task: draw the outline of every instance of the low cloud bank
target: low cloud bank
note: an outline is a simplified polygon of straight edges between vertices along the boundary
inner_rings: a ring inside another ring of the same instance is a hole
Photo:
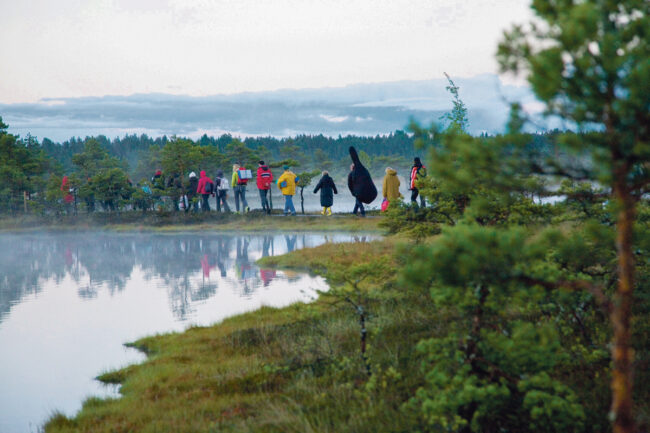
[[[176,135],[196,138],[207,132],[211,136],[228,132],[237,136],[273,136],[280,137],[304,133],[334,136],[350,134],[367,135],[385,134],[405,128],[411,117],[424,124],[436,121],[452,108],[451,97],[444,87],[448,84],[444,79],[422,81],[408,81],[354,85],[338,88],[300,89],[198,97],[163,94],[138,94],[127,96],[114,96],[46,99],[36,103],[14,104],[0,104],[0,115],[10,127],[10,132],[24,136],[28,133],[41,139],[48,138],[54,141],[63,141],[73,136],[105,135],[109,137],[145,133],[151,136]],[[519,101],[530,107],[540,106],[528,88],[503,85],[495,75],[487,74],[469,78],[460,78],[454,81],[460,88],[460,96],[469,109],[470,133],[477,134],[482,132],[495,133],[503,131],[508,115],[508,102]],[[547,123],[534,125],[537,130],[561,126]]]

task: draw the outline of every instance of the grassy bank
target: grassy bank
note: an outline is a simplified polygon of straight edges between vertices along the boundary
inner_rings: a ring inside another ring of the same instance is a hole
[[[40,230],[68,231],[81,230],[144,231],[167,232],[212,231],[266,232],[271,230],[301,232],[308,231],[379,232],[378,222],[382,219],[371,215],[366,218],[360,218],[347,214],[343,214],[326,217],[319,214],[311,214],[288,217],[275,214],[271,216],[256,212],[244,215],[211,213],[207,214],[188,214],[175,212],[151,213],[129,212],[125,213],[99,213],[87,215],[46,217],[30,215],[18,217],[7,217],[0,219],[0,232],[24,232]]]
[[[100,381],[122,384],[120,399],[88,399],[77,417],[68,418],[60,414],[53,416],[45,427],[46,432],[194,432],[198,431],[341,432],[411,431],[418,428],[416,418],[404,404],[420,384],[419,361],[415,343],[436,330],[443,321],[431,312],[427,294],[403,291],[396,280],[396,241],[391,239],[368,243],[330,244],[265,259],[265,265],[324,272],[326,268],[336,270],[332,275],[332,292],[310,305],[299,304],[280,309],[267,308],[232,318],[212,327],[193,328],[183,333],[153,336],[132,344],[149,355],[147,362],[100,375]],[[361,357],[359,317],[346,298],[349,294],[367,310],[368,343],[366,361]],[[361,276],[354,292],[346,291],[345,275]],[[372,375],[367,374],[367,364]]]

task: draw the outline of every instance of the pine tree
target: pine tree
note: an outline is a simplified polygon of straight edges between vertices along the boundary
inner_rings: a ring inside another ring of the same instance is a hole
[[[421,349],[428,357],[426,382],[414,400],[429,425],[461,431],[539,430],[582,431],[587,418],[594,430],[604,430],[610,418],[615,432],[635,431],[634,396],[639,407],[647,393],[647,374],[640,372],[635,376],[642,385],[634,391],[633,351],[642,359],[648,359],[647,324],[648,302],[647,205],[641,198],[650,191],[649,99],[650,78],[648,38],[650,3],[639,1],[537,1],[532,2],[539,21],[526,28],[518,26],[506,34],[497,54],[503,71],[526,71],[533,90],[547,108],[546,114],[563,118],[580,132],[555,134],[542,144],[521,130],[526,121],[520,105],[513,106],[507,134],[495,137],[471,137],[458,128],[412,127],[419,142],[431,150],[429,187],[424,189],[434,209],[446,209],[450,223],[440,222],[443,234],[430,245],[414,249],[402,279],[407,285],[430,288],[437,311],[454,317],[445,335],[422,342]],[[558,196],[558,186],[566,201],[552,206],[533,201],[533,197]],[[605,382],[612,359],[611,409],[607,410]],[[550,223],[562,223],[562,230],[539,230]],[[641,215],[645,224],[634,226]]]
[[[525,72],[535,94],[546,104],[547,113],[559,116],[580,128],[593,128],[597,131],[565,144],[591,158],[591,167],[582,179],[567,166],[551,167],[556,174],[579,180],[594,180],[607,187],[615,204],[616,244],[618,267],[616,292],[611,303],[611,321],[614,333],[612,344],[613,369],[611,414],[615,433],[634,432],[633,396],[634,356],[630,340],[633,297],[635,286],[634,229],[638,200],[650,190],[650,44],[650,3],[643,0],[603,1],[560,1],[534,0],[532,6],[540,22],[531,23],[528,27],[516,26],[506,34],[499,47],[498,56],[502,71]]]

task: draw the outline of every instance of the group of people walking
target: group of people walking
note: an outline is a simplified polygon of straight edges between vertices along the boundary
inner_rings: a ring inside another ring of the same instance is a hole
[[[222,170],[217,170],[216,178],[212,179],[202,170],[197,178],[195,171],[189,174],[189,184],[185,194],[180,200],[181,206],[187,212],[193,209],[197,211],[201,210],[205,212],[210,211],[210,197],[216,197],[216,211],[230,212],[231,210],[227,200],[231,187],[234,198],[236,212],[249,212],[250,208],[246,196],[247,187],[254,175],[243,164],[234,164],[230,182]],[[271,188],[274,180],[273,173],[265,162],[260,159],[255,177],[263,212],[270,214],[271,210],[270,200]],[[284,166],[284,172],[276,182],[285,198],[285,214],[290,213],[295,216],[296,212],[292,200],[296,188],[297,176],[291,171],[289,166]],[[156,177],[162,176],[159,169],[152,179],[152,184],[156,184]]]
[[[354,148],[350,147],[350,154],[353,161],[348,178],[348,186],[352,194],[355,198],[355,205],[353,210],[353,214],[359,214],[365,217],[365,212],[364,203],[369,204],[376,198],[377,192],[373,182],[368,171],[362,164]],[[385,211],[391,203],[394,203],[404,198],[400,192],[400,181],[397,175],[397,171],[388,166],[383,180],[382,189],[383,202],[380,210]],[[426,207],[425,198],[421,195],[419,189],[421,182],[426,176],[426,168],[421,162],[420,157],[415,157],[413,165],[410,172],[409,183],[409,189],[411,192],[411,202],[417,207],[417,197],[420,195],[420,207]]]
[[[194,202],[194,209],[198,211],[198,201],[193,199],[197,195],[201,195],[201,209],[204,211],[210,211],[209,197],[212,196],[216,198],[217,211],[231,212],[227,200],[228,193],[231,187],[234,195],[236,212],[248,212],[250,209],[246,197],[246,191],[248,183],[252,178],[252,173],[242,165],[234,163],[232,176],[230,182],[224,174],[222,170],[217,171],[217,174],[214,180],[208,177],[204,171],[200,171],[200,177],[197,181],[195,172],[190,173],[190,184],[187,193],[188,201]],[[262,204],[263,212],[270,213],[271,209],[267,197],[269,193],[273,179],[273,175],[270,169],[263,161],[259,161],[258,165],[256,181]],[[189,211],[189,205],[185,210]]]
[[[231,212],[227,199],[231,188],[234,195],[235,212],[249,212],[250,208],[246,196],[247,187],[253,176],[252,171],[245,168],[243,164],[234,164],[232,176],[228,179],[221,170],[217,171],[216,177],[212,179],[202,170],[197,178],[195,171],[189,174],[189,186],[179,200],[180,206],[187,212],[193,208],[196,212],[200,209],[205,212],[210,211],[209,197],[216,197],[216,211]],[[355,200],[353,214],[365,216],[364,204],[370,204],[375,200],[378,194],[369,172],[362,164],[355,149],[351,146],[349,150],[352,161],[348,178],[348,187]],[[274,182],[274,175],[264,161],[259,160],[255,178],[263,213],[271,214],[271,189]],[[299,179],[286,164],[282,173],[275,183],[283,195],[284,201],[284,215],[296,215],[293,199]],[[332,215],[334,196],[338,192],[334,179],[324,170],[312,193],[320,193],[321,215]],[[396,170],[388,167],[384,176],[382,189],[383,197],[382,210],[403,197],[399,190],[400,182]],[[409,178],[409,190],[411,190],[411,200],[417,207],[417,197],[420,195],[420,206],[425,206],[425,200],[419,193],[419,181],[426,176],[426,169],[416,156]],[[151,182],[156,185],[157,178],[161,178],[162,174],[158,169]]]

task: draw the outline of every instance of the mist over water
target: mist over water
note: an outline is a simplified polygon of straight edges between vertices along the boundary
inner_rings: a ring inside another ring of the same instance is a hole
[[[169,235],[85,232],[70,234],[0,234],[0,433],[19,433],[35,431],[55,409],[71,415],[80,409],[83,399],[90,396],[118,397],[117,388],[104,386],[92,378],[105,371],[140,361],[145,357],[137,351],[125,348],[123,344],[151,334],[182,330],[191,325],[209,325],[230,316],[267,305],[280,307],[297,301],[308,302],[327,286],[322,278],[261,268],[255,265],[256,259],[329,242],[367,241],[369,237],[345,235],[290,234],[248,235],[179,234]]]

